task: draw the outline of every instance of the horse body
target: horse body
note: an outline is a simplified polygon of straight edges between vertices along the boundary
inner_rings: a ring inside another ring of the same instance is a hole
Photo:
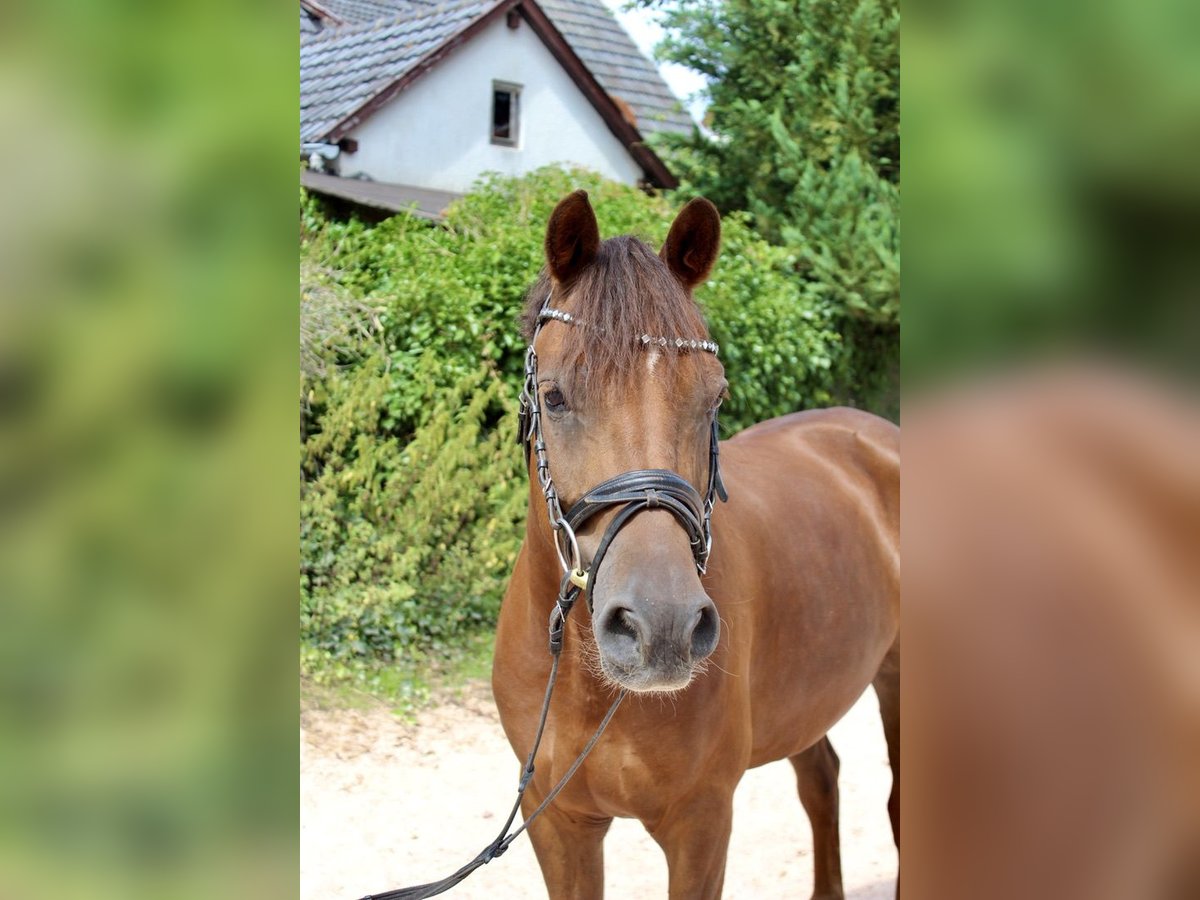
[[[756,425],[727,443],[724,447],[730,502],[719,510],[714,526],[715,547],[708,584],[730,633],[729,663],[744,672],[742,693],[750,711],[751,766],[788,757],[812,745],[850,708],[874,677],[897,635],[899,624],[898,510],[898,430],[888,422],[853,410],[824,410],[796,414]]]
[[[837,758],[824,735],[874,680],[880,696],[894,772],[898,761],[899,496],[898,429],[882,419],[849,409],[796,413],[756,425],[720,445],[729,502],[718,507],[712,519],[713,549],[704,578],[698,580],[678,524],[664,510],[650,509],[629,520],[590,591],[597,595],[591,618],[581,609],[568,618],[559,680],[524,809],[528,815],[570,766],[614,699],[617,688],[605,641],[638,639],[648,660],[651,627],[671,633],[654,644],[665,673],[690,666],[690,681],[681,690],[669,674],[657,674],[669,687],[630,694],[582,769],[529,831],[552,898],[603,896],[602,839],[613,817],[637,817],[666,852],[672,898],[720,896],[732,817],[732,795],[745,769],[788,757],[796,768],[801,799],[813,822],[817,896],[841,897],[837,820]],[[533,479],[526,535],[498,622],[493,688],[506,734],[520,759],[529,754],[550,664],[546,628],[562,575],[541,493]],[[604,447],[604,460],[591,465],[591,482],[634,468],[667,467],[701,484],[706,455],[679,438],[688,434],[688,371],[660,374],[658,389],[624,397],[622,416],[594,415],[589,436]],[[704,644],[690,632],[710,597],[720,620],[719,639],[690,658],[688,648]],[[603,521],[578,535],[584,555],[594,552]],[[556,323],[539,352],[552,359],[565,327]],[[674,398],[682,419],[663,414],[663,401]],[[561,444],[551,459],[570,473]],[[892,817],[896,827],[898,795],[894,787]],[[686,603],[686,616],[670,610]]]

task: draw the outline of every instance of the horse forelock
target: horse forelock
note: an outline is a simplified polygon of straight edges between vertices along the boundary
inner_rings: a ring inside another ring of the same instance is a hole
[[[648,244],[632,236],[618,236],[602,242],[595,261],[567,285],[555,285],[545,269],[527,295],[522,329],[527,341],[532,337],[542,305],[552,291],[551,306],[571,313],[578,323],[564,329],[562,348],[564,364],[578,374],[583,391],[590,394],[621,387],[646,374],[646,349],[641,336],[690,339],[707,339],[707,326],[698,305]],[[698,354],[669,352],[662,354],[655,368],[661,376],[670,377],[679,365],[694,367]]]

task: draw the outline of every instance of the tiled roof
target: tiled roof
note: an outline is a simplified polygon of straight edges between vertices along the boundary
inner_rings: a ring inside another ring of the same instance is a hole
[[[637,128],[644,133],[662,131],[690,132],[695,123],[665,83],[653,63],[642,54],[624,29],[601,0],[536,0],[607,93],[625,101],[637,116]]]
[[[415,66],[419,60],[496,5],[500,0],[322,0],[322,6],[349,24],[334,29],[327,26],[315,34],[301,29],[301,141],[321,140],[348,115]],[[651,63],[642,54],[601,0],[539,0],[538,4],[606,92],[625,102],[634,113],[639,131],[690,131],[694,124]]]
[[[435,4],[405,4],[405,12],[397,17],[397,3],[392,6],[391,18],[321,30],[318,34],[302,35],[300,52],[301,141],[323,140],[335,126],[410,70],[422,59],[497,4],[501,0],[446,0]],[[344,15],[343,1],[326,4],[335,15]],[[354,0],[354,5],[376,5]]]

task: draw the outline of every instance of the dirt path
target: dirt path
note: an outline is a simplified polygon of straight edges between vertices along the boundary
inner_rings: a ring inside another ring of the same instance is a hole
[[[465,698],[421,713],[415,727],[403,724],[387,711],[304,711],[301,735],[301,895],[304,900],[356,900],[367,893],[441,878],[469,860],[494,837],[512,801],[519,765],[503,735],[486,684],[472,685]],[[809,897],[811,890],[811,833],[796,794],[792,768],[784,761],[747,772],[738,790],[724,896],[730,900]],[[853,900],[889,900],[894,896],[897,859],[885,808],[891,780],[875,696],[870,690],[830,734],[841,760],[841,827],[846,895]],[[615,898],[665,898],[667,866],[659,849],[636,821],[616,820],[605,843],[607,896]],[[505,856],[480,870],[447,896],[492,900],[546,896],[529,840],[520,838]]]

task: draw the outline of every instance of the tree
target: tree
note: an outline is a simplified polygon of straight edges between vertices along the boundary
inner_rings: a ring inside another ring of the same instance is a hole
[[[747,210],[759,234],[794,251],[800,290],[834,304],[850,358],[841,398],[895,416],[898,397],[899,265],[899,14],[896,0],[702,0],[686,3],[637,0],[640,5],[660,9],[668,36],[658,49],[658,56],[701,72],[709,80],[706,125],[711,131],[655,138],[687,192],[705,194],[724,211]]]

